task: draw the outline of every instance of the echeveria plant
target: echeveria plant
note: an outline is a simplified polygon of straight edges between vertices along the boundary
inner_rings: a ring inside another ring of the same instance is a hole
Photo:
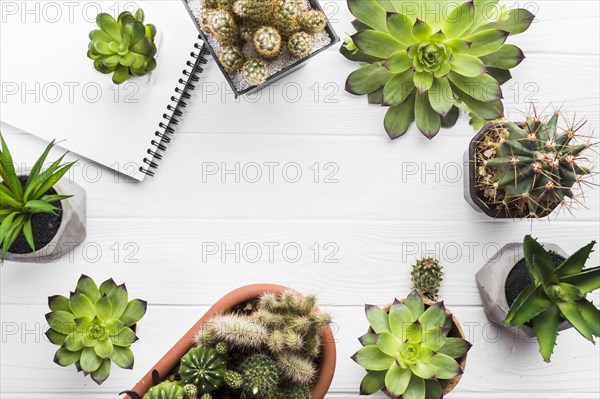
[[[525,9],[507,10],[496,6],[497,0],[476,0],[460,4],[446,1],[368,0],[348,0],[349,9],[356,18],[353,24],[358,32],[346,40],[340,52],[349,59],[361,63],[361,67],[347,78],[346,88],[350,93],[369,96],[369,102],[390,107],[385,118],[385,128],[392,139],[403,135],[415,119],[420,132],[432,139],[441,128],[454,126],[460,108],[469,113],[474,128],[481,128],[486,121],[498,119],[503,116],[502,92],[499,86],[511,78],[510,70],[519,64],[524,58],[523,52],[516,46],[505,43],[509,36],[521,33],[528,29],[535,16]]]
[[[32,216],[41,213],[47,213],[55,215],[59,208],[54,205],[56,202],[70,198],[70,195],[49,194],[48,192],[68,171],[76,162],[61,165],[64,155],[55,161],[46,169],[42,170],[47,157],[54,145],[54,140],[50,143],[36,162],[23,183],[17,172],[11,155],[2,135],[0,134],[1,147],[0,154],[0,199],[0,237],[1,253],[0,262],[4,260],[11,246],[22,232],[32,251],[36,250],[34,234],[32,227]]]
[[[360,391],[363,395],[373,394],[380,390],[385,390],[395,397],[418,399],[437,399],[442,397],[442,387],[439,380],[447,380],[455,378],[463,372],[457,360],[466,355],[472,345],[462,338],[447,336],[453,325],[452,317],[447,315],[442,301],[426,308],[422,297],[414,290],[402,304],[396,300],[388,311],[371,305],[366,305],[366,314],[372,330],[359,339],[363,347],[351,358],[368,371],[361,384]]]
[[[60,295],[49,297],[49,305],[51,312],[45,315],[49,328],[46,335],[53,344],[60,346],[55,355],[54,362],[63,367],[75,364],[78,370],[90,375],[97,384],[102,384],[109,376],[112,362],[121,368],[132,369],[134,360],[130,345],[138,339],[135,333],[135,324],[146,314],[147,302],[137,299],[128,301],[128,293],[124,284],[117,286],[113,279],[106,280],[98,287],[92,278],[82,275],[77,284],[76,290],[68,298]]]
[[[154,40],[157,31],[155,26],[151,24],[144,24],[144,13],[142,9],[138,9],[135,16],[128,11],[122,12],[116,21],[110,14],[100,13],[96,19],[97,24],[100,29],[91,31],[89,35],[90,41],[88,53],[88,57],[94,61],[94,69],[104,74],[113,74],[112,80],[116,84],[120,84],[133,76],[142,76],[148,74],[156,68],[157,64],[155,57],[157,50]]]
[[[531,322],[538,340],[541,354],[546,362],[550,361],[556,341],[560,319],[564,318],[585,338],[594,343],[594,337],[600,337],[600,310],[586,298],[587,294],[600,288],[600,266],[585,269],[585,264],[596,243],[592,242],[580,249],[554,269],[551,255],[534,239],[528,234],[524,240],[524,252],[526,264],[532,283],[520,294],[512,305],[504,323],[516,326]]]

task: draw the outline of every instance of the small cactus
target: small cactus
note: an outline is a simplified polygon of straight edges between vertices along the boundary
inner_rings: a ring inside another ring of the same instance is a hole
[[[227,369],[227,365],[225,359],[213,348],[192,348],[186,355],[182,357],[179,369],[179,373],[183,383],[196,385],[202,393],[209,393],[214,391],[222,385],[224,376]]]
[[[198,389],[195,385],[191,384],[187,384],[183,387],[185,394],[185,399],[197,399],[198,395]]]
[[[239,70],[243,66],[244,62],[244,56],[242,52],[238,47],[232,46],[226,46],[223,50],[219,55],[219,59],[221,63],[226,70],[230,72],[234,72]]]
[[[318,10],[309,10],[301,15],[299,21],[300,29],[306,32],[311,34],[315,34],[320,32],[324,30],[327,24],[327,17],[322,11]]]
[[[297,58],[305,57],[309,55],[312,48],[312,41],[311,36],[304,32],[299,32],[294,34],[289,38],[288,43],[288,49],[291,55]]]
[[[228,314],[217,316],[206,323],[196,337],[196,342],[201,341],[199,338],[209,333],[214,337],[215,341],[222,342],[226,342],[232,349],[241,350],[245,350],[249,349],[256,350],[266,346],[269,338],[269,333],[263,325],[255,322],[248,317],[241,315]]]
[[[209,393],[205,393],[199,398],[202,399],[213,399],[213,395],[212,395]]]
[[[278,29],[282,37],[287,38],[300,29],[299,21],[300,9],[298,2],[294,0],[280,0],[280,1],[275,10],[274,16],[273,18],[275,27]]]
[[[285,380],[304,385],[310,385],[314,380],[317,372],[313,360],[301,355],[294,354],[294,353],[285,352],[280,354],[276,358],[276,365],[280,374]]]
[[[256,50],[261,57],[268,60],[276,58],[280,54],[282,42],[281,36],[275,28],[269,26],[265,26],[260,28],[254,33],[253,42]]]
[[[307,386],[298,384],[286,384],[279,388],[276,398],[279,399],[311,399],[309,388]]]
[[[221,355],[226,355],[229,351],[229,345],[225,342],[219,342],[219,343],[215,345],[215,350]]]
[[[249,356],[240,366],[240,370],[243,380],[243,385],[242,389],[248,398],[252,398],[261,399],[273,396],[275,394],[279,380],[276,364],[270,357],[262,354]]]
[[[243,380],[242,375],[237,372],[230,370],[228,370],[225,374],[224,379],[224,383],[231,388],[235,390],[240,389],[243,385]]]
[[[209,11],[203,23],[222,45],[237,45],[239,41],[238,36],[238,29],[234,18],[232,14],[224,10],[218,9]]]
[[[432,300],[436,299],[443,277],[443,268],[437,259],[430,257],[426,257],[419,260],[412,266],[411,277],[413,288],[417,290]]]
[[[153,387],[144,395],[143,399],[166,399],[164,398],[173,399],[186,399],[185,394],[184,388],[176,383],[167,381]]]
[[[478,147],[480,161],[477,184],[486,197],[489,206],[499,210],[505,209],[508,214],[523,218],[533,218],[545,216],[559,206],[567,204],[567,200],[576,197],[571,188],[585,184],[585,178],[593,172],[578,163],[585,160],[587,150],[592,146],[587,138],[584,142],[578,142],[577,132],[585,122],[558,127],[560,112],[556,112],[549,118],[540,117],[534,108],[525,122],[519,125],[509,121],[494,125]]]
[[[254,85],[260,85],[264,83],[268,78],[269,71],[267,65],[264,61],[257,59],[250,59],[243,65],[242,70],[242,74],[244,78],[249,84]]]

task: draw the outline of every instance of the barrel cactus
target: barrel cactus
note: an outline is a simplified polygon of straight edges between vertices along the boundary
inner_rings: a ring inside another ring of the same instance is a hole
[[[573,199],[575,195],[572,189],[583,182],[586,176],[591,175],[591,171],[578,163],[585,159],[586,152],[591,146],[589,140],[578,142],[577,131],[582,124],[558,127],[560,114],[556,112],[548,119],[539,116],[535,113],[527,117],[525,123],[517,124],[509,121],[494,125],[479,146],[478,152],[481,158],[477,184],[489,202],[489,206],[508,210],[510,214],[523,218],[544,216],[559,206],[567,203],[567,199]]]
[[[346,91],[358,95],[369,95],[369,101],[390,107],[383,123],[391,139],[402,136],[415,120],[420,131],[430,139],[436,136],[441,128],[454,125],[460,108],[471,116],[471,126],[481,128],[485,122],[503,117],[502,90],[499,86],[511,78],[509,70],[517,66],[524,58],[523,52],[516,46],[505,43],[508,37],[527,31],[535,16],[525,9],[495,9],[497,0],[468,1],[448,10],[448,3],[440,0],[416,3],[408,0],[385,2],[374,0],[348,0],[349,9],[356,18],[354,25],[359,31],[346,40],[340,51],[347,58],[361,63],[361,67],[347,78]],[[442,10],[433,13],[428,10]]]
[[[411,279],[414,290],[415,289],[432,300],[436,298],[443,278],[443,267],[437,259],[430,257],[426,257],[416,261],[416,263],[412,266],[411,275]]]
[[[276,398],[279,399],[310,399],[311,397],[309,388],[307,386],[296,384],[287,384],[279,388]]]
[[[300,29],[308,33],[313,34],[320,32],[324,30],[327,24],[327,17],[322,11],[318,10],[309,10],[301,15],[299,21]]]
[[[88,57],[94,61],[94,68],[99,72],[105,74],[113,74],[112,79],[115,84],[121,84],[131,77],[146,75],[155,69],[157,65],[155,57],[157,50],[154,40],[157,32],[156,27],[151,24],[144,24],[144,13],[142,9],[138,9],[134,15],[127,11],[121,13],[116,21],[110,14],[100,13],[96,19],[97,26],[101,29],[91,31],[89,35],[90,41],[88,52]]]
[[[279,30],[283,38],[289,38],[291,35],[300,30],[299,18],[300,12],[300,6],[296,0],[280,0],[278,4],[276,4],[273,18],[275,27]]]
[[[254,34],[253,41],[257,53],[263,58],[269,60],[276,58],[280,54],[282,46],[282,39],[279,33],[275,28],[268,26],[260,27]]]
[[[240,373],[243,379],[243,384],[242,389],[248,398],[263,398],[272,397],[276,392],[279,379],[275,362],[268,356],[262,354],[258,354],[247,357],[240,366]]]
[[[183,387],[176,383],[167,381],[153,387],[144,395],[143,399],[187,399],[185,391]]]
[[[241,389],[243,385],[243,377],[238,372],[231,370],[229,370],[225,373],[224,378],[224,383],[229,387],[235,390]]]
[[[269,71],[267,64],[263,61],[259,59],[251,59],[246,61],[242,67],[242,74],[244,78],[249,84],[254,85],[259,85],[265,82],[268,78]]]
[[[366,314],[371,326],[371,331],[359,339],[363,347],[351,358],[367,370],[367,374],[362,381],[360,391],[362,395],[369,395],[384,389],[394,397],[415,398],[442,398],[441,380],[453,379],[463,372],[457,360],[466,355],[471,345],[462,338],[448,337],[452,324],[452,318],[447,316],[442,301],[426,308],[422,297],[414,290],[403,303],[395,301],[388,312],[375,306],[366,305]]]
[[[238,47],[232,46],[226,46],[219,55],[219,59],[222,65],[227,71],[234,72],[239,70],[243,66],[245,58],[242,52]]]
[[[227,370],[227,365],[224,357],[213,348],[192,348],[187,354],[182,357],[179,368],[179,374],[182,380],[186,384],[192,384],[198,387],[201,393],[209,393],[214,391],[222,385],[224,376]]]
[[[310,52],[312,47],[312,41],[310,36],[305,32],[299,32],[294,34],[289,38],[288,43],[288,49],[291,55],[295,57],[300,58],[307,56]]]
[[[225,10],[222,9],[210,10],[206,15],[206,18],[203,24],[214,36],[222,45],[238,45],[239,39],[239,32],[233,15]]]
[[[60,346],[55,355],[54,362],[63,367],[75,364],[77,368],[90,376],[97,384],[101,384],[108,378],[112,362],[121,368],[132,369],[134,360],[130,345],[138,339],[134,331],[134,326],[146,313],[147,302],[137,299],[128,302],[128,293],[124,284],[119,286],[111,279],[104,282],[98,287],[90,277],[82,275],[77,284],[76,290],[70,294],[70,298],[58,295],[49,298],[50,313],[46,314],[46,319],[50,328],[45,334],[53,344]]]
[[[600,266],[585,269],[585,264],[593,250],[596,242],[592,242],[577,251],[554,269],[551,255],[532,237],[528,235],[524,238],[523,249],[528,272],[532,282],[516,299],[512,305],[505,319],[505,324],[516,326],[531,322],[536,334],[543,359],[549,363],[557,339],[560,317],[565,319],[585,338],[594,343],[594,337],[600,337],[600,310],[586,298],[587,294],[600,289]]]

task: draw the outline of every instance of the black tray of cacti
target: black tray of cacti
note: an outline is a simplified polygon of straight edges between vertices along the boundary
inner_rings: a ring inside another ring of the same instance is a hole
[[[199,1],[203,3],[210,2],[225,4],[230,6],[235,3],[235,0],[182,0],[187,9],[199,32],[199,36],[205,43],[205,47],[215,60],[223,75],[234,93],[236,97],[253,93],[292,73],[306,64],[307,61],[322,52],[335,45],[340,39],[334,30],[328,18],[325,17],[326,22],[324,30],[331,39],[329,43],[313,51],[309,54],[300,58],[294,62],[268,77],[264,82],[257,84],[252,84],[248,82],[249,86],[244,88],[237,87],[228,70],[223,65],[220,59],[217,51],[211,44],[207,35],[201,25],[190,4],[195,1]],[[311,9],[324,13],[322,8],[317,0],[306,0],[310,5]],[[251,0],[256,3],[265,2],[282,3],[288,1],[292,2],[301,0]],[[282,45],[287,45],[287,43],[282,43]],[[269,25],[268,22],[263,25]]]

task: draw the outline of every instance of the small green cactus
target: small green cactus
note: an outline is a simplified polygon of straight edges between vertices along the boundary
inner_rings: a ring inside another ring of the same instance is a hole
[[[243,385],[243,379],[242,375],[237,372],[230,370],[229,370],[225,373],[224,380],[225,384],[231,388],[235,390],[241,389]]]
[[[239,19],[243,21],[244,24],[255,28],[269,22],[273,8],[273,0],[237,0],[233,5],[233,11]]]
[[[268,60],[276,58],[281,53],[282,39],[279,33],[275,28],[269,26],[265,26],[260,28],[254,33],[253,42],[256,50],[261,57]]]
[[[204,24],[222,45],[238,45],[239,41],[238,34],[238,29],[234,18],[232,14],[224,10],[216,9],[208,12]]]
[[[573,199],[575,195],[571,188],[582,183],[585,177],[591,174],[590,170],[577,163],[585,158],[586,152],[591,146],[589,140],[578,142],[577,132],[584,124],[573,124],[558,128],[560,113],[556,112],[548,119],[538,116],[534,109],[523,124],[519,125],[509,121],[494,125],[478,149],[482,159],[477,184],[488,200],[490,207],[497,209],[506,209],[508,214],[523,218],[533,218],[545,216],[559,206],[567,203],[567,199]]]
[[[185,396],[186,399],[197,399],[198,395],[198,389],[195,385],[191,384],[187,384],[182,388],[184,388]]]
[[[439,261],[432,257],[427,257],[420,259],[412,266],[411,277],[413,288],[417,290],[432,300],[436,299],[443,277],[443,268]]]
[[[193,384],[199,388],[200,392],[205,393],[209,393],[214,391],[222,385],[224,376],[227,369],[227,365],[223,356],[218,353],[216,349],[212,348],[192,348],[181,360],[179,371],[183,383],[188,384]]]
[[[307,386],[298,384],[286,384],[279,388],[277,395],[277,399],[311,399],[309,388]]]
[[[310,54],[312,47],[312,41],[311,36],[304,32],[299,32],[294,34],[289,38],[288,43],[288,49],[291,55],[297,58],[305,57]]]
[[[184,388],[176,383],[167,381],[153,387],[144,395],[143,399],[187,399],[185,395],[186,395]]]
[[[276,356],[276,366],[282,378],[288,381],[304,385],[310,385],[314,380],[317,373],[316,367],[313,360],[303,355],[288,352],[284,352]]]
[[[268,78],[269,71],[267,65],[264,61],[257,59],[250,59],[243,65],[242,70],[242,74],[244,78],[249,84],[254,85],[260,85],[264,83]]]
[[[322,11],[318,10],[309,10],[301,15],[299,21],[300,29],[306,32],[311,34],[315,34],[323,31],[327,24],[327,17]]]
[[[229,345],[225,342],[219,342],[215,347],[216,351],[221,355],[226,355],[229,351]]]
[[[213,399],[213,395],[212,395],[209,393],[205,393],[199,398],[202,399]]]
[[[273,18],[274,24],[281,34],[282,38],[287,38],[300,29],[299,20],[300,10],[298,2],[294,0],[280,0],[276,6]]]
[[[238,71],[243,65],[245,60],[244,56],[242,52],[238,47],[232,46],[226,46],[219,55],[219,59],[222,65],[227,71],[232,72]]]
[[[239,33],[241,38],[245,41],[252,41],[256,30],[256,27],[251,26],[247,24],[240,26],[240,31]]]
[[[270,357],[262,354],[249,356],[240,366],[240,370],[243,380],[243,391],[248,398],[264,399],[275,394],[279,380],[276,364]]]
[[[244,351],[247,350],[259,350],[267,344],[269,337],[269,332],[265,327],[245,316],[234,314],[225,314],[214,318],[205,324],[200,332],[196,335],[196,343],[200,344],[205,342],[204,336],[210,335],[214,341],[221,342],[226,342],[232,349]]]

